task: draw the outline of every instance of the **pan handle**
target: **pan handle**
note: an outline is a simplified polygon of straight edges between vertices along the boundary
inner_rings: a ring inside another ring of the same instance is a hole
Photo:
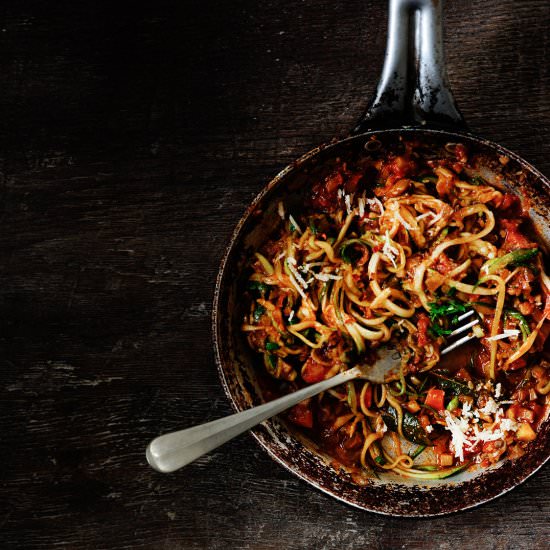
[[[442,36],[442,0],[389,0],[388,38],[384,63],[381,77],[373,99],[351,134],[357,134],[372,130],[403,127],[421,127],[449,129],[463,131],[468,129],[449,88],[444,59],[444,52]]]

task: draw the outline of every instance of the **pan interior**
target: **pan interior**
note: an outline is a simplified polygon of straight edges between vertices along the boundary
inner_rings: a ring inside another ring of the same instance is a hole
[[[471,136],[432,130],[387,130],[382,132],[370,132],[313,150],[277,175],[260,194],[249,208],[236,229],[220,270],[214,307],[214,331],[219,371],[225,390],[235,409],[240,411],[263,402],[268,385],[262,375],[263,365],[250,349],[239,328],[244,316],[242,295],[247,276],[245,266],[247,260],[272,234],[279,220],[278,203],[283,201],[288,211],[299,211],[307,190],[312,183],[327,175],[335,163],[363,156],[398,150],[404,140],[414,140],[424,149],[438,155],[450,143],[462,143],[466,145],[476,173],[510,192],[517,194],[529,206],[530,215],[542,245],[548,252],[550,245],[550,182],[518,156],[490,142]],[[510,489],[539,468],[547,460],[548,420],[526,455],[514,461],[503,461],[488,469],[462,473],[447,480],[421,482],[387,474],[351,471],[337,464],[302,433],[278,417],[253,430],[255,437],[273,457],[296,474],[321,489],[346,502],[371,511],[407,516],[434,515],[470,507],[490,499]],[[374,138],[380,145],[378,151],[367,150],[364,145]]]

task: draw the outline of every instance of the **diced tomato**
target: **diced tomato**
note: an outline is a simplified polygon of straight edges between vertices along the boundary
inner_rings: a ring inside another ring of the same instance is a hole
[[[325,376],[328,371],[330,367],[325,366],[322,364],[309,357],[303,366],[301,371],[301,375],[304,381],[310,384],[316,383],[321,381],[325,379]]]
[[[372,405],[373,396],[373,392],[372,385],[369,385],[365,391],[364,393],[363,402],[364,406],[368,409],[370,409]]]
[[[383,180],[393,176],[397,179],[403,178],[406,176],[415,172],[417,168],[416,162],[407,156],[399,156],[386,162],[381,170],[380,175]]]
[[[426,346],[430,341],[428,336],[427,331],[430,325],[430,321],[428,316],[424,313],[420,313],[418,317],[417,325],[418,333],[417,331],[418,345],[421,347]]]
[[[521,216],[521,202],[518,196],[510,193],[504,193],[502,200],[497,207],[505,216],[510,218],[517,217]]]
[[[433,387],[428,390],[428,392],[425,401],[425,405],[426,405],[438,411],[444,410],[444,403],[445,393],[443,390]]]
[[[288,415],[290,421],[297,425],[302,426],[308,428],[312,428],[313,424],[313,413],[312,413],[310,400],[306,400],[296,405],[289,410]]]
[[[455,179],[452,177],[446,177],[440,176],[436,184],[436,190],[440,197],[444,197],[450,195],[454,187],[455,183]]]
[[[455,147],[454,151],[458,161],[461,163],[466,163],[468,159],[467,156],[467,150],[465,146],[464,145],[459,143]]]
[[[520,249],[531,248],[536,245],[528,239],[518,228],[521,223],[521,220],[511,220],[501,219],[500,224],[506,231],[505,240],[503,246],[503,250],[515,250]]]
[[[333,208],[337,205],[337,194],[338,190],[342,185],[344,180],[342,175],[340,172],[336,171],[325,178],[325,181],[320,181],[313,186],[312,193],[312,205],[317,208],[327,211]]]

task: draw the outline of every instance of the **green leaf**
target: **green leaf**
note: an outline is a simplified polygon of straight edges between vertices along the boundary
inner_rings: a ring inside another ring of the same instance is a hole
[[[256,297],[268,297],[271,287],[271,286],[266,284],[259,281],[253,281],[248,281],[247,289]]]
[[[470,180],[471,184],[476,185],[485,185],[488,183],[480,176],[472,176]]]
[[[407,411],[403,411],[403,422],[402,426],[403,430],[403,434],[407,440],[420,445],[432,445],[425,430],[416,416]],[[384,421],[390,430],[396,432],[398,419],[396,409],[390,406],[382,415]]]
[[[434,379],[437,386],[445,391],[450,393],[455,396],[462,395],[468,395],[472,396],[474,393],[468,386],[457,381],[443,376],[439,374],[433,373]]]
[[[253,318],[255,322],[259,322],[262,316],[266,311],[265,307],[259,304],[256,304],[253,314]]]
[[[436,302],[428,304],[430,309],[429,315],[431,320],[434,321],[442,317],[447,317],[447,316],[466,312],[468,308],[467,304],[453,299],[452,298],[445,302]]]

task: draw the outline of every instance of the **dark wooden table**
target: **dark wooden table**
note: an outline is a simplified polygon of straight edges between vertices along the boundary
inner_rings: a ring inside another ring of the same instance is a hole
[[[243,436],[174,475],[159,475],[145,464],[144,447],[158,433],[217,418],[231,411],[219,382],[213,358],[210,325],[211,305],[218,264],[233,228],[249,201],[280,168],[313,146],[348,131],[362,111],[379,75],[386,37],[386,0],[237,1],[150,2],[143,8],[131,2],[15,1],[0,5],[0,148],[2,228],[0,236],[1,450],[0,547],[5,548],[310,548],[541,548],[549,546],[550,472],[547,468],[509,494],[477,509],[433,520],[405,520],[366,513],[337,502],[298,480],[267,457],[249,436]],[[518,152],[550,176],[550,5],[547,0],[465,0],[448,4],[445,18],[448,67],[455,94],[472,129]]]

